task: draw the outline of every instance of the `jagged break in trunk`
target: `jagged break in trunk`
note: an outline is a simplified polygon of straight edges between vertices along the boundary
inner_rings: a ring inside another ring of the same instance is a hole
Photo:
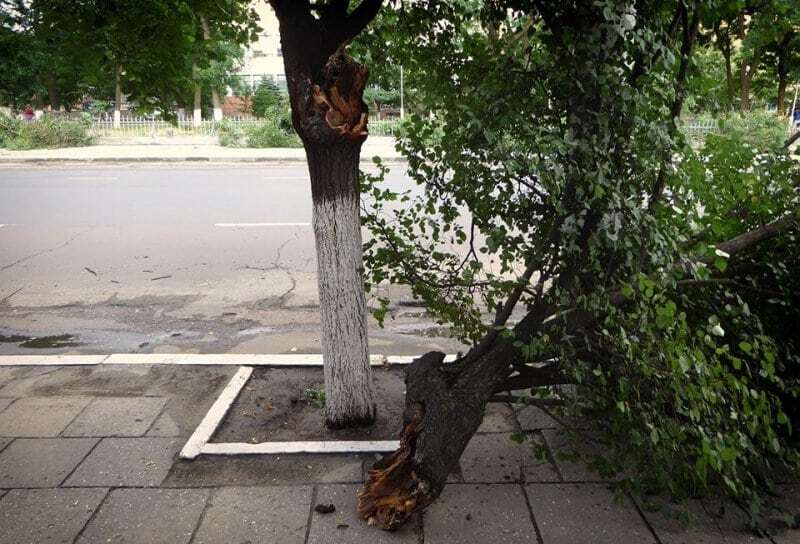
[[[504,338],[496,338],[488,349],[473,351],[451,365],[443,365],[444,353],[431,352],[417,359],[406,371],[406,405],[400,448],[374,465],[366,485],[359,495],[358,513],[372,525],[391,531],[400,527],[413,512],[424,508],[434,501],[443,490],[448,476],[455,469],[464,450],[483,419],[485,405],[496,392],[508,389],[515,378],[510,378],[518,350]],[[528,314],[515,328],[516,338],[528,338],[541,322],[548,309],[542,306]],[[530,371],[537,376],[526,377],[527,385],[564,383],[547,369]]]
[[[280,24],[281,39],[294,128],[303,142],[308,161],[313,201],[313,220],[318,260],[318,271],[326,397],[326,425],[335,428],[371,424],[375,417],[375,402],[370,371],[366,319],[366,305],[362,272],[362,254],[359,209],[358,168],[361,145],[366,138],[367,108],[362,98],[368,71],[346,54],[345,47],[348,39],[357,34],[373,18],[380,6],[380,1],[366,0],[348,16],[348,2],[337,2],[317,17],[311,14],[311,7],[303,2],[271,0]]]

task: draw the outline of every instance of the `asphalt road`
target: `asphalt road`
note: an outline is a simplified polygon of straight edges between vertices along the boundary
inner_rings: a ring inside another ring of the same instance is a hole
[[[20,341],[0,342],[0,353],[65,352],[105,353],[110,352],[319,352],[315,250],[311,223],[311,197],[306,165],[301,163],[145,165],[33,166],[0,168],[0,335],[34,336],[71,335],[57,350],[52,343],[40,342],[45,348],[27,348]],[[409,354],[432,348],[452,350],[458,347],[453,341],[433,336],[419,309],[400,305],[387,330],[371,330],[372,351]],[[396,189],[410,186],[399,165],[388,175],[389,184]],[[401,289],[389,293],[396,301],[405,297]]]

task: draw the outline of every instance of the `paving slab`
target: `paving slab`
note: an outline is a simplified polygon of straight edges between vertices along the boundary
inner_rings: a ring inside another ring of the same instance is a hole
[[[644,544],[657,542],[628,497],[617,503],[613,494],[604,484],[529,484],[525,487],[536,523],[545,544],[608,544],[631,543]]]
[[[311,544],[370,544],[415,543],[419,542],[421,529],[420,520],[416,515],[397,531],[393,532],[386,532],[367,525],[365,521],[361,519],[357,512],[357,498],[356,493],[361,486],[355,485],[324,485],[318,487],[314,504],[331,504],[335,505],[335,511],[328,514],[312,513],[312,519],[307,542]]]
[[[180,440],[168,438],[145,437],[141,438],[104,438],[87,458],[86,458],[63,485],[73,487],[88,487],[92,486],[115,487],[149,487],[158,486],[165,478],[181,446]]]
[[[676,505],[667,503],[658,505],[658,510],[653,510],[653,503],[640,501],[640,509],[662,544],[727,544],[733,541],[720,529],[719,520],[720,503],[716,500],[690,500],[684,504]]]
[[[61,436],[91,436],[106,437],[125,436],[134,437],[144,435],[156,419],[166,403],[166,399],[155,397],[108,397],[94,399],[85,410],[76,417],[63,432]]]
[[[561,429],[543,430],[542,434],[553,457],[564,482],[607,482],[609,478],[604,478],[588,468],[584,461],[594,453],[598,452],[600,446],[586,441],[576,442]],[[582,458],[574,460],[565,458],[564,455],[571,456],[576,451]]]
[[[527,406],[517,410],[515,416],[522,431],[533,431],[545,429],[553,429],[560,426],[557,421],[540,408],[536,406]]]
[[[488,403],[486,407],[483,420],[476,433],[493,433],[500,432],[505,433],[514,432],[520,430],[514,417],[514,412],[511,406],[506,403]]]
[[[800,485],[785,485],[778,488],[778,496],[775,500],[776,505],[784,510],[787,514],[795,516],[795,519],[800,519],[800,489]],[[775,544],[800,544],[800,528],[789,529],[785,527],[781,527],[773,537]]]
[[[230,487],[218,489],[211,497],[201,523],[192,542],[198,544],[245,543],[274,542],[284,544],[303,544],[305,538],[312,493],[312,486],[296,486],[292,487]]]
[[[550,454],[548,449],[544,458],[537,458],[535,448],[540,448],[545,446],[544,440],[540,432],[526,434],[526,439],[524,443],[529,449],[529,454],[524,461],[523,468],[523,475],[525,482],[529,483],[550,482],[557,482],[562,481],[560,476]]]
[[[9,444],[15,439],[11,438],[0,438],[0,452],[2,452],[8,444]]]
[[[184,435],[189,436],[192,432],[183,433],[179,424],[169,412],[169,404],[162,414],[156,419],[151,428],[147,431],[146,436],[165,437],[176,437]]]
[[[16,378],[10,381],[0,389],[0,397],[22,397],[45,396],[62,396],[67,389],[59,387],[74,377],[84,378],[89,375],[95,367],[89,366],[44,366],[42,367],[17,367]],[[15,367],[2,367],[2,369],[15,369]],[[81,395],[76,392],[70,394]],[[82,396],[93,396],[90,394]]]
[[[291,454],[293,455],[243,456],[209,456],[203,455],[192,461],[177,460],[162,486],[178,487],[245,485],[305,485],[311,483],[363,483],[362,464],[367,456],[348,454],[331,455],[319,454]]]
[[[86,489],[23,489],[11,490],[0,502],[0,544],[35,544],[48,543],[71,544],[106,495],[107,490],[98,488]]]
[[[85,457],[97,443],[97,439],[62,438],[32,439],[23,438],[15,440],[0,453],[0,488],[38,488],[57,487]]]
[[[19,399],[0,414],[0,436],[11,437],[57,437],[85,407],[90,401],[90,397],[31,397]]]
[[[473,484],[452,484],[447,486],[439,499],[424,512],[424,544],[479,543],[506,544],[528,543],[533,544],[537,543],[537,536],[521,487],[513,484],[479,485]]]
[[[523,464],[531,454],[529,446],[517,443],[511,440],[511,433],[501,434],[476,435],[472,437],[460,460],[461,472],[465,482],[486,483],[508,483],[521,481]]]
[[[94,517],[88,524],[76,544],[106,544],[110,542],[117,544],[188,544],[200,518],[209,495],[209,490],[191,489],[113,489]]]
[[[16,400],[15,398],[0,398],[0,412],[1,412],[7,408],[10,404]]]

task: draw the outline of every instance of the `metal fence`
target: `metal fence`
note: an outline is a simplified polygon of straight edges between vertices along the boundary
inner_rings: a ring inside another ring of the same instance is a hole
[[[702,145],[707,134],[718,132],[719,127],[715,119],[706,119],[704,120],[688,120],[681,124],[681,128],[685,135],[693,145]]]
[[[108,115],[92,117],[91,134],[95,137],[107,138],[120,137],[159,137],[182,136],[216,136],[221,122],[205,119],[196,124],[192,116],[178,116],[173,123],[165,120],[139,116],[126,116],[121,118],[119,126],[115,127],[113,117]],[[376,136],[399,136],[401,128],[400,119],[389,119],[387,120],[373,120],[368,123],[369,134]],[[234,124],[241,127],[264,124],[274,122],[269,120],[250,117],[225,117],[224,122]]]

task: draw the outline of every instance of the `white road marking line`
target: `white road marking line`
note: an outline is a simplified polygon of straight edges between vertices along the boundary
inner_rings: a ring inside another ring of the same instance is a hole
[[[324,365],[322,354],[158,354],[117,354],[102,355],[12,355],[0,356],[0,366],[32,366],[85,365],[190,365],[249,366],[301,366],[316,367]],[[393,365],[408,365],[419,356],[400,356],[377,354],[371,354],[370,359],[371,366],[381,366],[386,362]],[[452,362],[458,357],[454,354],[447,354],[444,362]]]
[[[0,366],[63,366],[98,365],[105,361],[110,355],[47,355],[43,356],[37,355],[11,355],[0,357]]]
[[[306,227],[312,224],[308,222],[263,222],[259,223],[215,223],[214,227],[233,228],[272,227]]]
[[[266,176],[262,179],[269,180],[303,180],[310,181],[310,176],[276,176],[272,177],[270,176]]]
[[[114,176],[73,176],[65,178],[69,181],[100,181],[117,180],[118,178]]]
[[[181,459],[194,459],[200,454],[202,449],[210,439],[225,416],[241,390],[250,378],[254,368],[243,366],[237,372],[223,390],[184,446],[179,455]]]
[[[0,224],[0,228],[6,227],[17,226],[19,225],[17,224]]]

